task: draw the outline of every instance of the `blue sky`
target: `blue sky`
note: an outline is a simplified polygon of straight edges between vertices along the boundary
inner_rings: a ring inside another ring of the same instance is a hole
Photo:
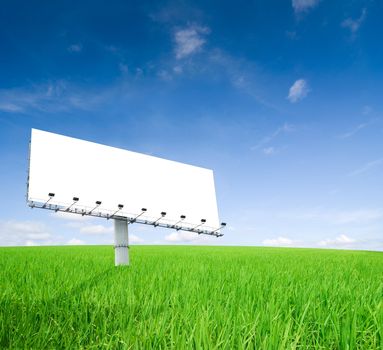
[[[193,1],[135,1],[49,2],[3,1],[0,16],[0,165],[0,191],[2,195],[0,218],[0,245],[103,244],[112,242],[112,222],[90,219],[74,219],[28,208],[25,201],[28,146],[31,127],[214,169],[221,220],[229,222],[224,238],[211,240],[133,225],[130,230],[133,243],[154,244],[205,244],[266,245],[383,250],[383,62],[382,29],[383,3],[379,1],[286,0],[276,1],[207,2]]]

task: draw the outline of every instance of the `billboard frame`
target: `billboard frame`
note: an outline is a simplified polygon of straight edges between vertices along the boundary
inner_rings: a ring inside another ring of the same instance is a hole
[[[142,207],[140,214],[134,213],[123,212],[124,204],[118,204],[115,210],[107,209],[99,210],[102,204],[101,200],[94,201],[94,206],[89,207],[90,203],[86,201],[87,206],[79,205],[80,198],[76,196],[73,197],[73,201],[70,205],[68,200],[66,203],[54,201],[55,193],[49,192],[45,198],[34,198],[30,199],[31,158],[32,150],[32,137],[29,143],[28,167],[26,189],[26,200],[27,204],[31,209],[35,208],[48,210],[56,212],[67,213],[114,220],[114,238],[115,266],[124,265],[129,265],[129,245],[128,226],[135,223],[179,231],[191,232],[199,235],[203,234],[217,237],[222,237],[221,229],[225,228],[226,223],[222,222],[219,226],[211,227],[206,225],[206,219],[200,219],[200,221],[186,222],[186,215],[181,215],[171,223],[167,222],[165,218],[167,213],[161,210],[157,217],[149,217],[144,215],[147,209]],[[151,214],[155,213],[152,210]]]

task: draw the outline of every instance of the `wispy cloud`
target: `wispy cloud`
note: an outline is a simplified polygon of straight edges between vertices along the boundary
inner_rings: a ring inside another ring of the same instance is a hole
[[[173,78],[172,74],[168,71],[164,69],[161,69],[157,74],[157,75],[161,80],[168,81],[172,80]]]
[[[288,99],[291,103],[295,103],[301,100],[306,97],[310,90],[307,81],[304,79],[299,79],[294,82],[294,84],[290,87],[288,97]]]
[[[379,159],[374,160],[367,163],[361,167],[353,171],[348,174],[350,176],[354,176],[362,174],[371,170],[383,164],[383,158],[379,158]]]
[[[287,237],[279,236],[280,237],[270,239],[266,239],[262,241],[262,244],[266,246],[292,246],[298,244],[298,242],[288,238]]]
[[[192,26],[173,32],[178,34],[178,44],[176,40],[177,35],[173,33],[175,45],[174,49],[175,53],[175,57],[170,59],[169,58],[160,63],[156,68],[156,74],[158,78],[164,81],[171,81],[182,76],[187,76],[191,77],[201,75],[209,79],[215,80],[227,79],[233,88],[253,98],[260,104],[277,111],[283,113],[280,108],[266,98],[267,93],[265,87],[260,78],[262,73],[260,67],[253,62],[233,55],[219,48],[206,47],[206,35],[211,31],[206,27],[198,27]],[[198,52],[201,54],[196,57],[192,56]],[[200,33],[196,28],[203,28]],[[193,57],[193,59],[185,59]]]
[[[364,115],[369,115],[373,110],[374,109],[370,106],[368,105],[364,105],[366,106],[363,106],[362,113]]]
[[[263,96],[263,88],[258,86],[257,72],[258,68],[253,63],[243,59],[239,59],[219,49],[215,48],[208,53],[207,61],[212,69],[212,75],[216,76],[217,72],[213,70],[219,69],[221,74],[226,75],[226,77],[234,88],[252,97],[259,103],[265,106],[273,109],[279,111],[277,107],[268,101]]]
[[[202,50],[203,45],[207,42],[206,41],[205,37],[211,30],[207,27],[195,25],[190,25],[188,27],[176,30],[174,35],[175,47],[175,53],[177,59],[181,59],[185,58]]]
[[[367,127],[372,124],[371,120],[370,122],[362,123],[356,126],[356,127],[349,131],[343,134],[339,135],[339,138],[344,139],[349,138],[353,136],[359,132],[361,130]]]
[[[306,12],[311,9],[315,7],[319,2],[319,0],[292,0],[292,6],[295,12],[295,13],[299,13]]]
[[[279,136],[279,135],[289,133],[295,131],[296,129],[294,125],[286,123],[284,123],[281,127],[277,128],[274,132],[260,140],[255,146],[251,147],[251,150],[257,150],[263,147],[263,153],[271,155],[271,154],[277,150],[273,147],[264,147],[268,144]]]
[[[298,39],[298,36],[296,31],[286,31],[286,35],[289,39],[294,40]]]
[[[58,81],[24,87],[0,90],[0,110],[4,112],[13,113],[27,113],[33,111],[54,113],[66,111],[74,109],[86,110],[90,110],[106,99],[105,92],[108,91],[93,93],[85,89],[81,89],[63,80]]]
[[[318,245],[324,247],[333,247],[337,248],[346,247],[346,248],[351,246],[357,242],[358,241],[344,234],[342,234],[334,238],[330,238],[322,240],[318,242]]]
[[[327,217],[328,220],[338,224],[361,223],[366,223],[375,221],[383,219],[383,209],[358,209],[360,210],[341,211],[330,213]]]
[[[347,210],[338,210],[316,209],[304,209],[296,211],[283,211],[278,213],[274,213],[274,216],[284,219],[296,221],[309,221],[319,223],[324,223],[333,225],[356,224],[363,224],[378,221],[383,219],[383,208],[361,208],[363,209]]]
[[[73,52],[76,53],[81,52],[83,47],[82,46],[81,44],[74,44],[70,45],[67,49],[69,52]]]
[[[124,76],[127,75],[129,72],[129,68],[127,64],[120,62],[119,65],[119,69],[123,76],[124,74]]]
[[[363,8],[360,17],[356,19],[352,19],[351,17],[347,18],[343,21],[342,20],[341,26],[350,30],[351,34],[355,35],[360,28],[361,25],[364,21],[366,17],[367,13],[367,12],[366,8]]]
[[[274,147],[266,147],[265,149],[264,147],[262,151],[264,155],[268,156],[272,156],[277,154],[278,152],[278,150]]]
[[[4,101],[3,103],[0,103],[0,111],[1,111],[9,113],[18,113],[23,112],[23,108],[22,107],[11,102]]]

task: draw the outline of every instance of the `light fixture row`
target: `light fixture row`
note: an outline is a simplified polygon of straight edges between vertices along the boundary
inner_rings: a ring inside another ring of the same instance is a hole
[[[156,227],[160,224],[157,223],[168,214],[162,210],[160,217],[153,222],[154,227]],[[87,213],[86,212],[82,213],[83,217],[86,214],[90,215],[95,210],[102,204],[102,201],[97,201],[95,202],[96,206],[94,208]],[[144,214],[147,210],[146,208],[142,208],[141,213],[134,218],[130,220],[129,219],[130,223],[135,223],[138,218]],[[73,197],[73,202],[69,207],[64,210],[68,212],[79,200],[79,197]],[[43,207],[44,209],[49,202],[55,195],[55,193],[48,193],[49,199],[44,203]],[[123,209],[124,205],[122,204],[118,204],[118,210],[114,212],[111,216],[106,219],[108,219],[116,215],[119,211]],[[178,224],[182,222],[187,217],[184,215],[180,215],[180,220],[172,226],[174,227],[172,228],[176,228]],[[205,224],[208,221],[205,219],[201,219],[201,223],[190,229],[193,230]],[[222,222],[220,228],[225,227],[226,223]],[[218,231],[220,229],[218,229],[214,231]]]

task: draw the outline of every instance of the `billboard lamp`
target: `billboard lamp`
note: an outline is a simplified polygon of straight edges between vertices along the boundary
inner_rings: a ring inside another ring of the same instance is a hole
[[[223,222],[219,225],[221,225],[220,227],[211,232],[213,234],[219,230],[224,228],[225,226],[226,228],[226,224],[227,223]],[[217,236],[215,237],[220,237],[224,235],[219,233],[215,235]]]
[[[146,208],[142,208],[141,211],[141,213],[131,220],[128,222],[132,223],[136,222],[136,219],[143,215],[147,210]]]
[[[154,227],[158,226],[158,224],[157,224],[162,218],[166,216],[166,212],[161,212],[161,217],[160,217],[155,221],[153,223]]]
[[[118,204],[118,208],[113,214],[109,216],[108,214],[107,219],[108,220],[110,219],[108,218],[115,216],[115,214],[119,212],[119,211],[123,209],[124,205],[122,204]]]
[[[185,215],[181,215],[180,218],[180,220],[176,222],[173,226],[173,228],[176,228],[178,224],[182,222],[186,217]],[[177,230],[179,230],[178,228]]]
[[[96,201],[96,203],[95,201],[96,205],[88,214],[88,215],[92,214],[93,211],[99,207],[102,203],[101,201]]]
[[[73,203],[64,211],[68,211],[66,212],[70,211],[70,210],[79,200],[79,198],[77,197],[73,197]]]
[[[201,223],[194,227],[189,230],[192,231],[193,231],[197,228],[205,224],[206,223],[206,219],[201,219]],[[199,235],[202,231],[201,230],[197,230],[198,232]]]
[[[54,193],[50,193],[48,194],[49,198],[44,204],[42,207],[43,208],[45,208],[48,203],[55,195]]]

